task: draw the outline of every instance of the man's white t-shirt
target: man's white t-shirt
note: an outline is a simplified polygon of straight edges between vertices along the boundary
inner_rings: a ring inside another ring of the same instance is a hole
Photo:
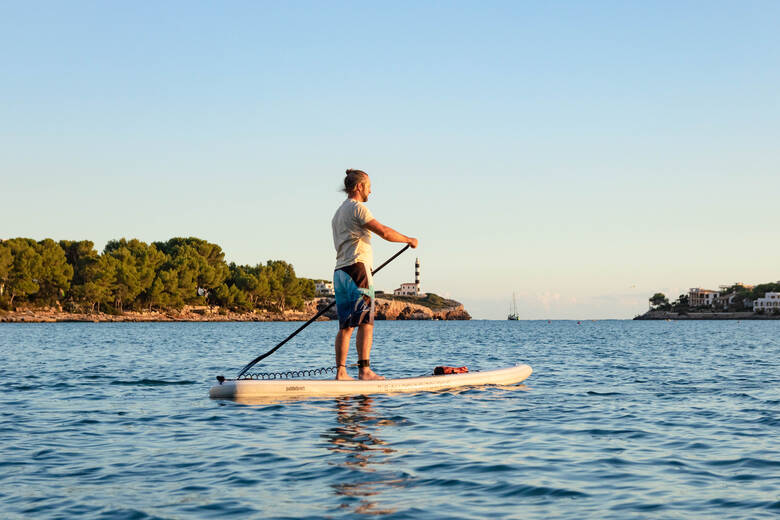
[[[373,267],[373,257],[372,248],[370,242],[371,232],[363,226],[375,218],[364,204],[353,199],[347,198],[338,209],[332,218],[332,227],[334,244],[337,254],[336,270],[359,262],[363,263],[369,273]]]

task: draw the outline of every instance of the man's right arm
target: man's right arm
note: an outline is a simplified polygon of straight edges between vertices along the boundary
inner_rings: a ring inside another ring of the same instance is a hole
[[[363,226],[373,232],[385,240],[392,242],[406,243],[411,245],[412,248],[416,248],[418,244],[418,240],[415,238],[408,237],[387,226],[381,224],[376,219],[372,219]]]

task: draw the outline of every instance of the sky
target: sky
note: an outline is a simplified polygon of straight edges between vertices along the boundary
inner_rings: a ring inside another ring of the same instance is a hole
[[[109,240],[125,237],[151,242],[192,235],[221,245],[228,260],[247,265],[280,258],[293,264],[299,276],[330,278],[335,260],[329,220],[345,195],[339,192],[346,167],[363,169],[371,176],[373,193],[367,204],[379,221],[421,241],[418,249],[401,256],[374,279],[377,289],[389,291],[413,278],[415,256],[422,262],[422,290],[458,299],[476,319],[505,319],[514,293],[521,319],[627,319],[647,309],[647,299],[660,290],[672,299],[692,287],[714,288],[735,282],[758,283],[780,280],[777,204],[780,186],[780,3],[774,1],[572,2],[0,2],[0,238],[91,239],[100,251]],[[373,238],[377,264],[401,247]]]

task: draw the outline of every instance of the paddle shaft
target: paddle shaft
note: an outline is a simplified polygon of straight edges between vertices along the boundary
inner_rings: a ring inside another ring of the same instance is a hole
[[[253,366],[260,361],[272,354],[309,325],[315,321],[329,310],[336,303],[334,298],[332,302],[318,312],[310,319],[277,345],[270,350],[254,359],[243,368],[236,378],[239,379],[243,375]],[[384,267],[408,249],[412,245],[408,244],[400,250],[378,267],[372,271],[372,276],[378,272]]]

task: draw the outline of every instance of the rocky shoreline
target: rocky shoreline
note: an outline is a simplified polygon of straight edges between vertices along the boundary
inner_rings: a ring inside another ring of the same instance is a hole
[[[667,311],[649,311],[632,319],[637,320],[776,320],[780,319],[780,315],[771,315],[759,314],[752,312],[700,312],[678,313]]]
[[[472,318],[461,303],[453,306],[435,310],[425,306],[402,301],[377,298],[376,303],[375,318],[378,320],[469,320]]]
[[[285,321],[308,321],[318,310],[332,302],[331,298],[317,298],[306,303],[303,311],[288,310],[283,312],[276,312],[261,310],[250,312],[236,312],[212,306],[187,306],[177,311],[127,311],[121,314],[67,312],[59,308],[42,308],[18,309],[11,311],[0,311],[0,322],[13,323],[92,322],[262,322]],[[468,320],[472,318],[461,304],[435,311],[425,306],[385,299],[376,298],[376,320]],[[318,319],[322,321],[336,319],[335,306]]]

